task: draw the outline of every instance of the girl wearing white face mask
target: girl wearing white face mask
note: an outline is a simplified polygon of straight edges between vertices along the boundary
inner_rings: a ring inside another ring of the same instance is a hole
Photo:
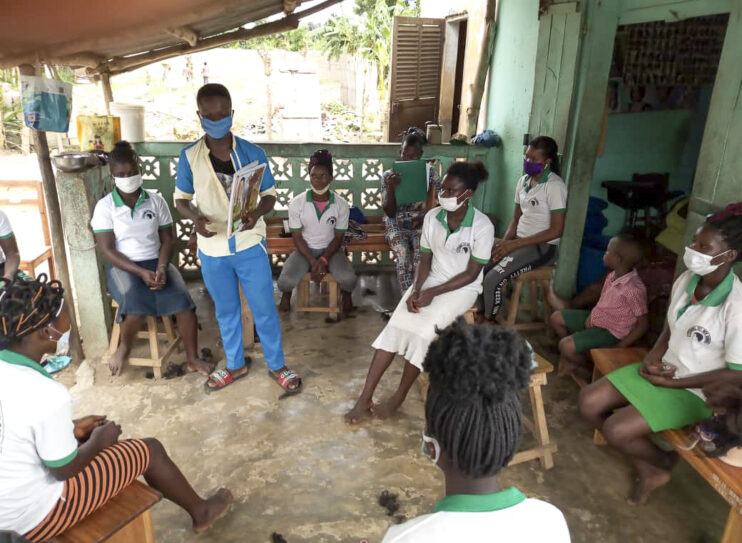
[[[125,366],[136,334],[141,328],[145,316],[175,315],[179,332],[184,344],[189,369],[208,375],[214,367],[198,358],[198,327],[194,302],[188,293],[181,275],[170,262],[173,252],[173,221],[167,203],[159,194],[144,190],[136,153],[128,142],[118,142],[110,154],[110,169],[115,185],[114,190],[97,202],[91,222],[97,244],[108,263],[106,269],[108,289],[119,306],[117,316],[121,331],[119,347],[108,362],[112,374],[119,375]]]
[[[525,341],[516,332],[488,326],[466,324],[460,320],[442,331],[439,338],[431,344],[424,365],[429,374],[430,384],[425,404],[425,433],[423,437],[423,451],[442,471],[445,477],[445,495],[429,513],[389,529],[382,543],[448,543],[452,542],[481,543],[500,541],[511,543],[569,543],[570,537],[564,516],[555,506],[540,500],[528,498],[515,487],[503,487],[498,479],[500,471],[506,467],[517,451],[522,434],[520,396],[528,384],[532,355]]]
[[[288,206],[288,221],[295,247],[285,262],[276,285],[283,292],[278,311],[289,312],[292,292],[306,273],[310,272],[314,281],[319,282],[329,271],[340,286],[343,315],[350,313],[353,309],[351,295],[357,281],[352,265],[346,257],[342,248],[343,237],[348,228],[350,209],[349,204],[340,196],[330,189],[333,176],[332,156],[328,150],[324,149],[315,152],[310,158],[309,169],[311,189],[301,193],[291,200]]]
[[[602,431],[608,443],[630,457],[641,476],[629,499],[630,503],[644,503],[651,491],[669,481],[673,457],[657,448],[647,437],[650,433],[679,428],[711,416],[711,411],[700,388],[715,382],[742,378],[742,284],[733,272],[733,266],[742,254],[742,203],[737,203],[710,217],[696,232],[693,242],[686,250],[683,259],[688,270],[679,276],[673,285],[665,329],[642,362],[621,368],[582,390],[580,396],[580,409],[583,415]]]
[[[422,363],[431,342],[436,337],[436,330],[446,327],[473,305],[482,288],[482,270],[489,257],[494,239],[494,228],[487,216],[474,208],[470,201],[479,183],[485,180],[488,174],[482,163],[455,162],[449,168],[443,180],[439,200],[442,206],[434,208],[425,215],[421,238],[421,254],[413,284],[405,293],[386,326],[374,343],[375,352],[363,390],[353,409],[345,415],[348,422],[354,423],[371,414],[385,419],[400,407],[422,368]],[[383,403],[374,406],[373,394],[382,376],[398,353],[405,359],[403,374],[397,391]]]

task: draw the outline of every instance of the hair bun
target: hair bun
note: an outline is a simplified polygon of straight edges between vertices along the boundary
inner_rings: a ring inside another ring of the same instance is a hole
[[[131,143],[125,140],[124,140],[119,141],[114,143],[114,148],[117,149],[124,150],[133,149]]]

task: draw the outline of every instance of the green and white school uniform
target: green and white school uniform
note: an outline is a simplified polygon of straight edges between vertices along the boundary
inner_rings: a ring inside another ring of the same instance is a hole
[[[551,214],[566,213],[567,189],[566,185],[560,176],[547,168],[541,175],[538,183],[534,186],[530,187],[530,177],[526,175],[522,176],[517,183],[514,204],[520,207],[522,215],[519,220],[516,234],[517,238],[524,238],[532,236],[549,229],[551,224]],[[559,245],[559,238],[547,242],[553,245]]]
[[[7,530],[24,534],[39,524],[54,507],[62,494],[64,482],[56,480],[46,467],[61,467],[72,461],[76,457],[78,445],[74,437],[71,399],[66,387],[52,379],[39,364],[15,352],[4,350],[0,352],[0,531]]]
[[[0,209],[0,239],[6,239],[10,238],[14,236],[13,230],[9,220],[6,214]],[[0,267],[4,268],[6,257],[4,253],[0,247]]]
[[[293,232],[301,231],[304,239],[310,249],[324,249],[328,247],[338,232],[346,232],[348,228],[350,207],[347,202],[333,191],[330,192],[328,203],[321,213],[314,202],[312,189],[303,194],[299,195],[290,201],[288,208],[289,229]]]
[[[684,378],[725,368],[742,371],[742,284],[733,271],[702,300],[693,303],[693,295],[701,277],[687,270],[674,283],[667,315],[667,322],[670,333],[670,339],[667,352],[663,355],[663,361],[676,367],[676,378]],[[610,373],[607,378],[645,418],[654,432],[682,427],[711,416],[712,412],[704,402],[704,396],[700,389],[677,389],[654,386],[638,374],[640,364],[634,364]]]
[[[432,514],[424,515],[389,529],[382,543],[490,543],[498,541],[510,543],[570,543],[570,536],[566,521],[562,513],[554,506],[544,501],[528,498],[515,488],[511,487],[494,493],[481,495],[451,495],[444,498],[437,504]]]
[[[455,231],[451,232],[447,220],[447,212],[441,207],[436,207],[426,214],[423,223],[420,249],[422,253],[432,253],[432,261],[429,275],[421,289],[424,290],[444,283],[466,270],[471,259],[483,265],[489,261],[494,240],[494,227],[488,217],[470,205],[462,222]],[[412,313],[407,308],[406,302],[412,292],[412,287],[405,293],[386,326],[373,344],[374,348],[399,354],[420,370],[430,344],[436,337],[436,328],[443,329],[473,306],[482,290],[482,271],[479,275],[472,283],[435,297],[429,306],[422,307],[418,313]]]

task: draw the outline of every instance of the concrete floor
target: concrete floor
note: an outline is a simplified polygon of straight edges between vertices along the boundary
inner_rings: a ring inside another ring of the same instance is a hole
[[[238,383],[208,397],[203,391],[203,377],[192,374],[170,380],[148,381],[142,368],[129,368],[120,379],[111,378],[103,365],[85,363],[62,374],[60,379],[72,388],[76,415],[105,414],[122,424],[125,437],[158,437],[199,492],[205,493],[226,484],[237,496],[233,512],[202,537],[191,534],[188,516],[168,501],[157,505],[153,514],[157,542],[270,542],[273,531],[282,534],[289,543],[380,542],[392,520],[376,502],[383,489],[399,495],[400,513],[408,519],[430,511],[444,491],[441,473],[419,452],[423,413],[420,391],[415,386],[398,416],[390,421],[371,420],[358,427],[348,427],[341,418],[361,389],[372,353],[370,344],[385,324],[374,309],[391,301],[358,291],[358,317],[327,325],[319,314],[283,316],[284,343],[287,362],[305,377],[305,392],[280,401],[281,390],[267,375],[260,349],[255,350],[252,374]],[[671,483],[657,492],[646,507],[631,507],[625,501],[632,473],[616,452],[591,444],[592,432],[576,412],[577,386],[553,375],[544,391],[550,431],[559,448],[553,470],[543,471],[536,461],[503,470],[501,484],[516,486],[528,495],[550,501],[565,513],[574,543],[641,543],[645,542],[710,543],[719,542],[729,506],[694,471],[681,461]],[[192,286],[199,308],[202,346],[216,347],[218,336],[210,304],[198,285]],[[392,276],[365,277],[362,286],[392,296]],[[380,386],[379,396],[392,391],[402,371],[398,362]],[[543,338],[532,337],[536,349],[554,361],[554,351],[543,345]]]

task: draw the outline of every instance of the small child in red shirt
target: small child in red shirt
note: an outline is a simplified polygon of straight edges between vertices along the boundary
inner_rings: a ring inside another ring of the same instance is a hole
[[[560,338],[559,347],[560,355],[558,375],[562,376],[573,375],[579,378],[589,379],[590,375],[586,353],[591,349],[605,347],[628,347],[642,337],[649,327],[646,288],[635,268],[642,258],[642,244],[630,234],[619,234],[611,239],[603,258],[604,265],[612,271],[605,277],[599,296],[596,288],[588,288],[570,301],[560,299],[551,288],[547,299],[556,310],[551,317],[551,324]],[[594,304],[593,310],[585,309]]]

